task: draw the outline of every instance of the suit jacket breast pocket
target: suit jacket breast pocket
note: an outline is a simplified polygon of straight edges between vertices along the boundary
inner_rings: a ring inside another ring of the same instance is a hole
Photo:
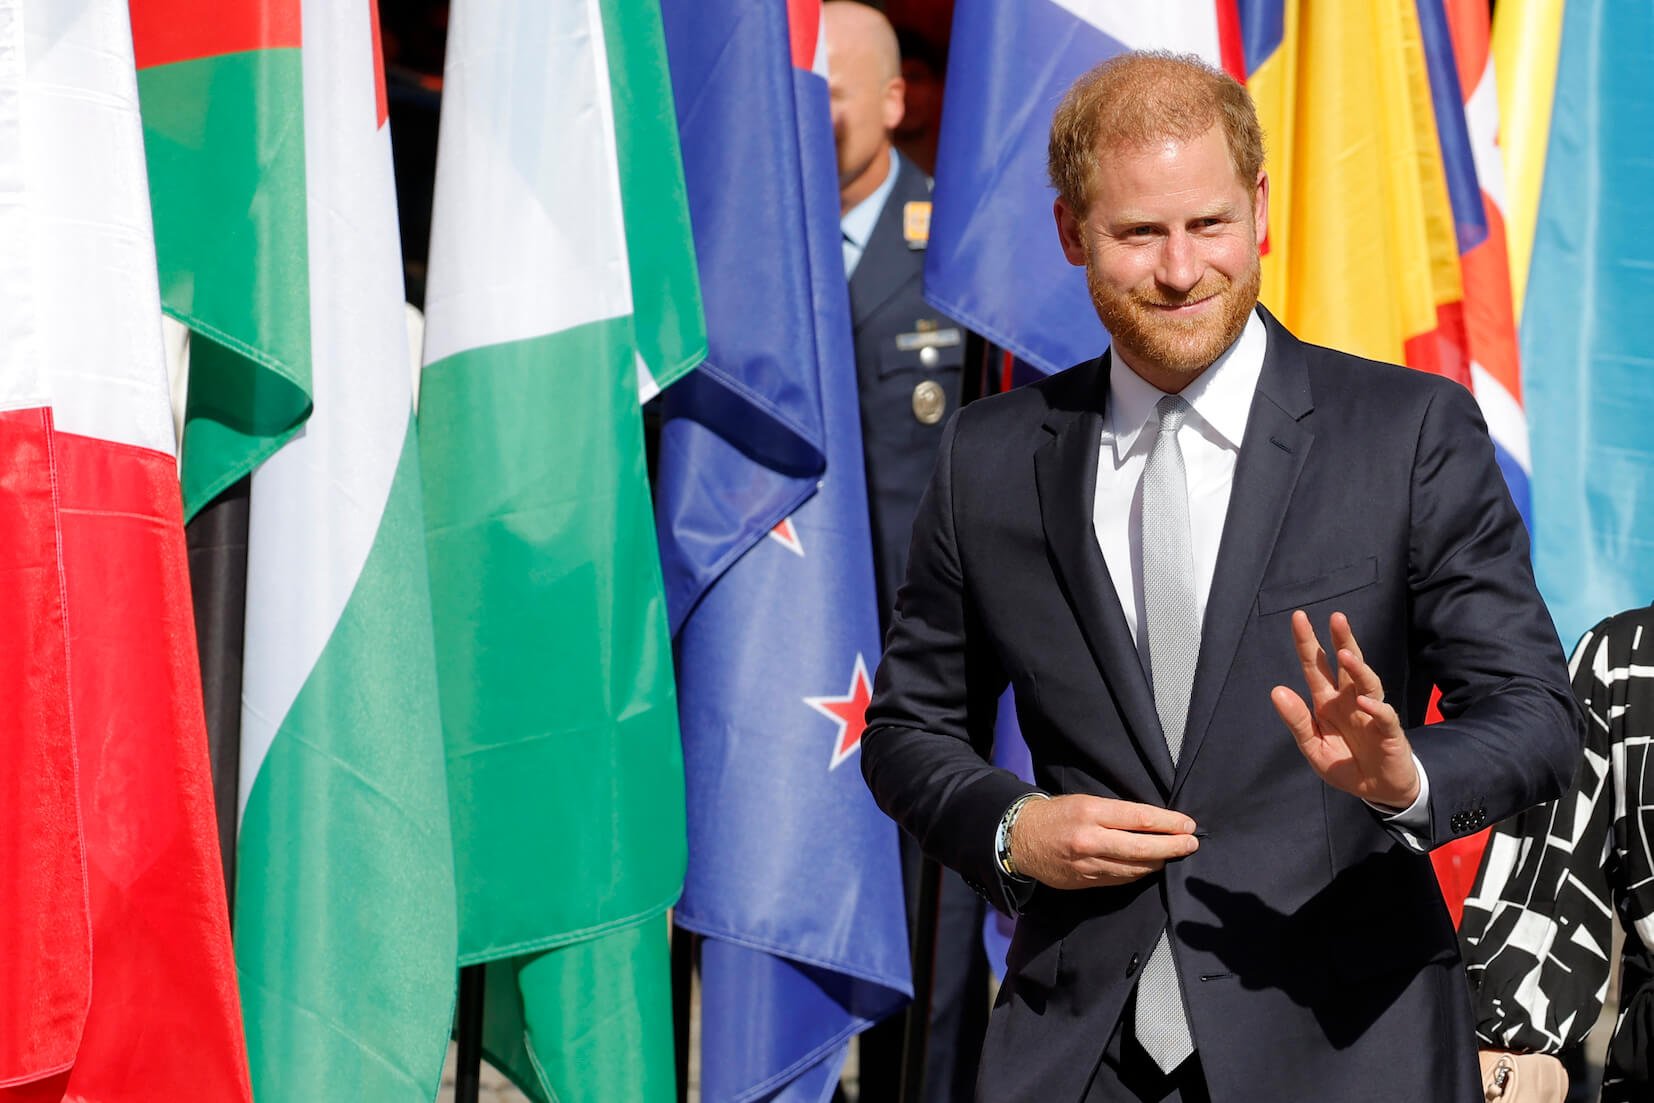
[[[1378,579],[1377,557],[1370,556],[1358,562],[1329,571],[1315,577],[1261,586],[1258,593],[1257,611],[1260,616],[1304,607],[1345,595],[1375,584]]]

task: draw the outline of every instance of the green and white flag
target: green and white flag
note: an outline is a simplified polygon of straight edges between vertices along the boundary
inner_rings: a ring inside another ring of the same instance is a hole
[[[308,1103],[324,1099],[427,1103],[436,1095],[452,1017],[456,940],[452,855],[442,750],[390,144],[370,1],[303,0],[303,116],[312,415],[253,475],[249,527],[235,940],[255,1098],[261,1103]]]
[[[463,963],[488,963],[485,1052],[535,1100],[565,1103],[674,1099],[666,910],[680,894],[686,858],[683,782],[670,646],[643,451],[639,392],[672,381],[704,358],[705,336],[658,5],[649,0],[457,0],[451,8],[432,235],[420,421],[443,718],[452,805]]]
[[[306,201],[306,117],[302,96],[300,0],[130,0],[163,308],[191,329],[191,376],[181,456],[181,474],[186,519],[253,469],[296,433],[311,410]]]

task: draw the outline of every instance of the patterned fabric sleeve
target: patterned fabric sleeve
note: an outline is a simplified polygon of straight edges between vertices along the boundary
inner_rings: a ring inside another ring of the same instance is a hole
[[[1609,980],[1614,886],[1624,884],[1624,850],[1615,846],[1616,822],[1624,816],[1626,794],[1617,790],[1616,778],[1624,779],[1624,747],[1613,747],[1615,671],[1609,655],[1614,620],[1598,625],[1581,640],[1570,661],[1573,688],[1587,716],[1585,754],[1570,790],[1553,803],[1537,806],[1499,825],[1492,834],[1474,888],[1466,900],[1461,935],[1480,1039],[1490,1047],[1554,1054],[1583,1040],[1600,1015]]]

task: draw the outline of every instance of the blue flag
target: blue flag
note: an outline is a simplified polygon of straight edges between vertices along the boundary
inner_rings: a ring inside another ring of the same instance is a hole
[[[911,991],[896,831],[874,804],[860,775],[858,751],[879,641],[848,300],[840,243],[836,169],[826,83],[818,72],[820,5],[728,0],[678,0],[663,11],[708,328],[708,362],[664,393],[657,515],[676,651],[688,797],[689,869],[676,922],[702,935],[702,1097],[707,1100],[822,1100],[832,1093],[854,1034],[903,1006]]]
[[[957,0],[934,189],[934,212],[925,271],[926,297],[935,307],[1048,374],[1098,356],[1109,340],[1092,306],[1082,269],[1071,266],[1061,252],[1052,211],[1054,193],[1046,177],[1047,133],[1053,113],[1073,81],[1098,63],[1129,49],[1168,49],[1198,53],[1216,63],[1220,51],[1219,6],[1214,0],[1166,0],[1151,4],[1100,3],[1094,0]]]
[[[1654,37],[1654,14],[1644,5],[1622,6],[1586,0],[1565,7],[1549,142],[1520,335],[1533,463],[1534,557],[1538,581],[1560,634],[1570,644],[1599,618],[1654,600],[1654,437],[1648,426],[1654,404],[1654,347],[1646,314],[1654,295],[1654,234],[1638,215],[1649,194],[1647,133],[1654,120],[1654,104],[1645,93],[1649,43]]]

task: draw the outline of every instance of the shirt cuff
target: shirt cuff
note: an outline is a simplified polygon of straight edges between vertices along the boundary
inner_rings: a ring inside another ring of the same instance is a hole
[[[1382,816],[1387,826],[1396,829],[1402,840],[1415,850],[1427,849],[1422,840],[1431,836],[1431,817],[1429,801],[1430,787],[1428,775],[1419,759],[1413,754],[1412,759],[1420,781],[1419,793],[1412,804],[1404,810],[1397,811],[1390,807],[1367,801],[1368,806]]]

